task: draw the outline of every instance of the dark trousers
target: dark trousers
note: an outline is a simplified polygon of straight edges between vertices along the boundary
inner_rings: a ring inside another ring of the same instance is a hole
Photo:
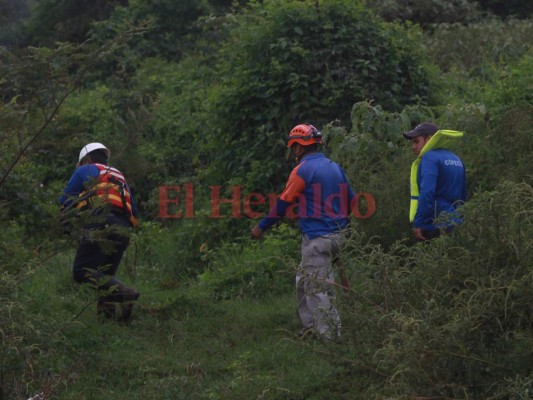
[[[129,238],[128,229],[130,225],[129,221],[124,217],[120,215],[111,214],[107,216],[103,222],[96,223],[85,226],[85,233],[80,241],[74,261],[73,272],[73,279],[79,283],[89,283],[93,285],[97,288],[106,290],[121,282],[114,278],[117,271],[123,255],[129,244]]]

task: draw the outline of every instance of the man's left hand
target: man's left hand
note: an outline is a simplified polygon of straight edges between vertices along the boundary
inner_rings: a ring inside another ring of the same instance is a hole
[[[258,226],[260,225],[255,225],[251,230],[251,237],[256,240],[258,240],[262,239],[263,234],[263,230]]]

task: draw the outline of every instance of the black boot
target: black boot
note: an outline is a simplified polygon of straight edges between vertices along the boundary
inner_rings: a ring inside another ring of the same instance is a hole
[[[104,298],[108,303],[121,303],[121,312],[117,319],[120,322],[128,322],[131,318],[133,303],[140,297],[140,293],[136,289],[128,287],[113,277],[100,288],[108,291]],[[113,316],[115,316],[114,309],[113,311]]]
[[[118,319],[119,322],[127,323],[130,320],[134,303],[140,296],[140,293],[136,289],[127,287],[121,283],[117,285],[117,292],[110,294],[120,302],[121,302],[121,314]]]
[[[139,298],[140,294],[136,289],[128,287],[119,281],[113,278],[102,288],[108,289],[109,293],[105,297],[108,301],[113,302],[121,302],[135,301]]]
[[[127,323],[130,320],[134,303],[131,301],[127,302],[126,302],[121,305],[121,314],[118,320],[121,322]]]

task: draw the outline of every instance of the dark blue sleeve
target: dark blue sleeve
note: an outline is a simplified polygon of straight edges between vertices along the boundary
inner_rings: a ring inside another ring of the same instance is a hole
[[[86,165],[77,168],[69,180],[63,194],[60,198],[59,201],[62,208],[69,206],[75,198],[76,198],[85,190],[84,185],[90,178],[98,176],[98,172],[97,168],[91,165]]]
[[[130,195],[131,204],[132,208],[132,213],[135,218],[139,217],[138,216],[138,213],[136,205],[133,194],[128,184],[126,184],[127,189]]]
[[[287,209],[291,203],[285,201],[280,199],[278,199],[275,205],[271,209],[266,217],[259,223],[259,227],[264,231],[270,228],[282,218],[285,214]]]
[[[466,171],[466,167],[464,167],[463,184],[463,197],[462,199],[465,203],[467,199],[467,186]]]
[[[420,227],[429,221],[433,221],[435,212],[435,194],[438,175],[438,167],[437,160],[433,159],[429,153],[423,156],[419,167],[418,183],[419,189],[419,195],[417,211],[414,220],[414,227],[416,228]]]

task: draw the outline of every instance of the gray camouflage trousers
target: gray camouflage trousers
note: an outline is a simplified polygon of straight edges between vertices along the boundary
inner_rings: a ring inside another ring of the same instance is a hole
[[[341,232],[309,239],[303,234],[301,246],[302,259],[296,275],[296,293],[298,304],[298,313],[304,328],[312,328],[325,338],[332,339],[341,335],[341,324],[339,314],[335,305],[335,280],[332,264],[335,259],[339,257],[341,249],[345,241],[345,235]]]

